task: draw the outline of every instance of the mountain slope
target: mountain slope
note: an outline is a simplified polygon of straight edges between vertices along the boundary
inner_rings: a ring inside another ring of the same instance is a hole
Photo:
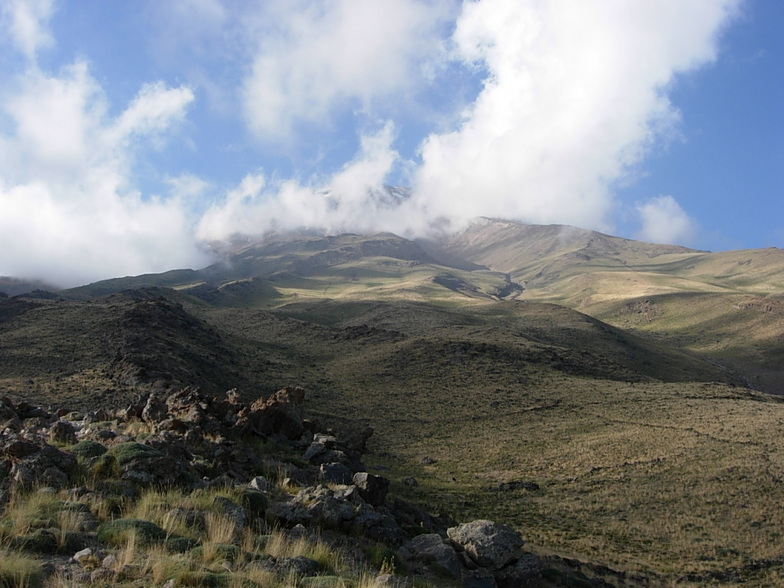
[[[449,239],[431,246],[430,253],[435,257],[459,257],[492,270],[509,273],[512,281],[525,285],[523,299],[555,302],[581,311],[611,324],[668,342],[673,345],[704,354],[747,376],[747,381],[759,389],[784,394],[784,362],[780,351],[784,333],[784,315],[780,312],[781,294],[784,289],[784,251],[774,248],[713,253],[691,250],[681,247],[637,242],[571,227],[523,225],[516,222],[484,219]]]

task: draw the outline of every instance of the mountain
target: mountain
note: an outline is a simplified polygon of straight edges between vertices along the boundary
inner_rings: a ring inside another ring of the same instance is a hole
[[[775,248],[714,253],[677,246],[645,243],[562,225],[529,225],[497,219],[480,219],[459,233],[441,239],[412,241],[392,234],[322,236],[310,234],[275,234],[218,248],[222,261],[201,270],[180,270],[159,274],[109,280],[63,292],[64,297],[86,298],[118,292],[124,289],[151,286],[174,288],[182,294],[219,306],[273,308],[295,300],[314,299],[412,300],[467,305],[514,299],[548,302],[574,309],[615,326],[657,339],[684,350],[702,354],[761,391],[784,393],[784,353],[779,342],[784,333],[784,251]]]
[[[5,276],[0,276],[0,298],[22,294],[35,290],[52,290],[54,287],[44,282],[36,280],[26,280]]]
[[[760,390],[776,391],[782,382],[784,324],[781,295],[784,260],[777,249],[715,253],[631,241],[571,227],[527,225],[485,218],[456,235],[432,241],[413,241],[391,234],[356,235],[279,234],[216,246],[219,261],[209,267],[114,279],[53,293],[39,291],[0,300],[0,387],[13,398],[83,410],[121,406],[139,395],[194,386],[212,394],[234,389],[245,402],[295,383],[307,390],[307,415],[338,431],[373,428],[367,463],[392,480],[392,493],[459,517],[488,518],[513,524],[539,554],[564,553],[590,581],[626,586],[739,583],[773,586],[784,571],[784,551],[778,538],[784,517],[776,506],[784,497],[784,439],[780,434],[784,402]]]

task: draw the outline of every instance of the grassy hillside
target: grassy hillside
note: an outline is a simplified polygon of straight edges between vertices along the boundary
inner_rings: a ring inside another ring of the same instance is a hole
[[[630,241],[568,227],[536,227],[488,220],[447,242],[416,244],[392,235],[283,238],[234,245],[223,252],[223,261],[208,268],[113,280],[59,293],[0,300],[0,386],[10,395],[33,394],[35,403],[112,406],[144,390],[191,384],[216,392],[236,387],[247,400],[294,383],[306,387],[310,414],[338,428],[364,424],[375,428],[370,459],[393,479],[393,491],[462,518],[484,517],[511,522],[543,553],[554,552],[583,561],[582,569],[621,585],[782,584],[784,553],[780,540],[784,447],[780,441],[784,403],[745,387],[778,392],[784,377],[784,253],[776,249],[715,254]],[[401,482],[412,475],[418,485]]]
[[[784,316],[780,309],[780,297],[784,287],[784,251],[775,248],[709,253],[674,246],[643,243],[570,227],[525,225],[508,221],[484,220],[439,244],[431,253],[435,256],[460,257],[490,269],[508,273],[512,280],[525,286],[523,299],[552,302],[574,308],[609,323],[703,355],[743,375],[750,385],[767,392],[784,393],[784,365],[780,346],[784,338]]]

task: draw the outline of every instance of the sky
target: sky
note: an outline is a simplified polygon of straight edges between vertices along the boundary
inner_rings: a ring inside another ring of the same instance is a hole
[[[326,233],[390,231],[410,238],[459,231],[480,215],[530,223],[575,225],[624,237],[714,250],[784,246],[784,3],[779,0],[375,0],[0,0],[0,275],[43,280],[63,288],[110,277],[206,266],[213,261],[208,244],[236,237],[305,227]],[[405,199],[384,198],[383,184],[411,188]]]

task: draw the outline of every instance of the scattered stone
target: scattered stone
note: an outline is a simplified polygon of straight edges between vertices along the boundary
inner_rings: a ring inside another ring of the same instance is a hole
[[[272,490],[274,486],[263,476],[256,476],[249,482],[248,487],[254,490],[265,492]]]

